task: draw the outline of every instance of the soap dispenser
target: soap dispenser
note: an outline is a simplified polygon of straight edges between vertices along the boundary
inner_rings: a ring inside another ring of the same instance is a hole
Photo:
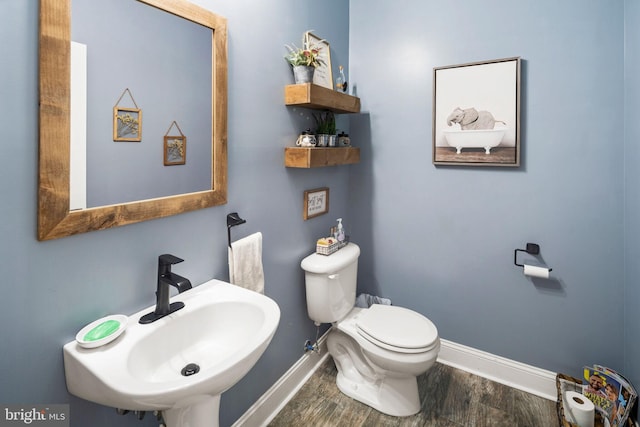
[[[338,223],[337,235],[337,239],[341,244],[345,239],[345,234],[344,229],[342,223],[342,218],[339,218],[337,219]]]

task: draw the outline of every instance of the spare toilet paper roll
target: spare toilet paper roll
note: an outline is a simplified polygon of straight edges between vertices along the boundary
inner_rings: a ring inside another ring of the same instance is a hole
[[[549,269],[545,267],[524,264],[524,275],[527,276],[542,278],[548,279],[549,277]]]
[[[565,417],[568,421],[581,427],[594,427],[594,414],[595,408],[593,402],[580,393],[573,391],[567,391],[563,396],[563,401]]]

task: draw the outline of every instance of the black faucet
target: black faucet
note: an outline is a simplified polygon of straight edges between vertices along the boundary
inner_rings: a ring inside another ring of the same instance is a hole
[[[171,265],[179,263],[184,260],[173,255],[167,254],[159,255],[158,262],[158,270],[156,300],[156,306],[155,310],[141,317],[138,323],[145,324],[153,322],[184,307],[184,302],[179,302],[169,303],[169,286],[173,286],[177,288],[179,293],[189,290],[192,286],[189,280],[181,276],[171,272]]]

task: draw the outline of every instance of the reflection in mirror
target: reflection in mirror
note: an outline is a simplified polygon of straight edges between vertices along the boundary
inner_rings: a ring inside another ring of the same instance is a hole
[[[86,146],[86,192],[87,206],[93,207],[206,190],[210,188],[211,164],[212,106],[211,99],[212,69],[212,44],[211,29],[137,1],[119,0],[100,2],[93,0],[72,0],[71,38],[72,42],[71,95],[83,91],[74,89],[78,80],[81,86],[84,79],[73,77],[87,75],[86,126],[79,120],[78,126],[87,129],[79,150]],[[114,142],[113,137],[113,108],[117,101],[119,107],[142,109],[141,142]],[[179,136],[174,120],[189,142],[182,149],[185,153],[185,163],[179,167],[164,166],[164,136],[168,132],[173,136]],[[77,70],[82,64],[75,65],[73,48],[76,44],[85,50],[86,68]],[[76,106],[71,102],[71,130],[73,139],[75,128]],[[76,182],[72,178],[71,189],[73,194]],[[71,171],[73,177],[75,166],[72,162]]]
[[[80,47],[80,55],[71,54],[71,6],[68,0],[41,0],[40,15],[40,150],[38,239],[45,240],[157,218],[226,203],[226,184],[227,44],[225,19],[184,0],[117,0],[97,3],[89,0],[73,0],[73,39]],[[128,108],[127,102],[139,104],[141,119],[140,142],[115,142],[112,133],[114,106]],[[174,120],[187,141],[184,164],[164,166],[164,135],[175,136]],[[80,189],[80,198],[71,197],[70,168]],[[87,78],[85,98],[75,86],[79,81],[82,88],[82,74]],[[82,7],[99,16],[95,21],[83,16]],[[70,148],[72,134],[79,142],[79,152]],[[86,203],[83,199],[82,184],[86,184]],[[127,88],[132,96],[119,98]],[[81,95],[72,101],[69,94]],[[110,14],[114,19],[103,19]]]

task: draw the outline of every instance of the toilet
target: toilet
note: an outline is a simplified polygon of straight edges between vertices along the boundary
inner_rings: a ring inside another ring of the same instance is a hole
[[[305,272],[306,295],[308,315],[316,324],[331,323],[332,327],[327,338],[328,351],[333,358],[338,371],[337,386],[342,393],[383,413],[393,416],[410,416],[420,411],[417,376],[428,371],[435,363],[440,347],[437,329],[429,319],[414,311],[396,306],[375,304],[368,308],[354,307],[356,296],[357,266],[360,249],[356,244],[350,243],[343,248],[328,256],[314,253],[303,259],[300,265]]]

